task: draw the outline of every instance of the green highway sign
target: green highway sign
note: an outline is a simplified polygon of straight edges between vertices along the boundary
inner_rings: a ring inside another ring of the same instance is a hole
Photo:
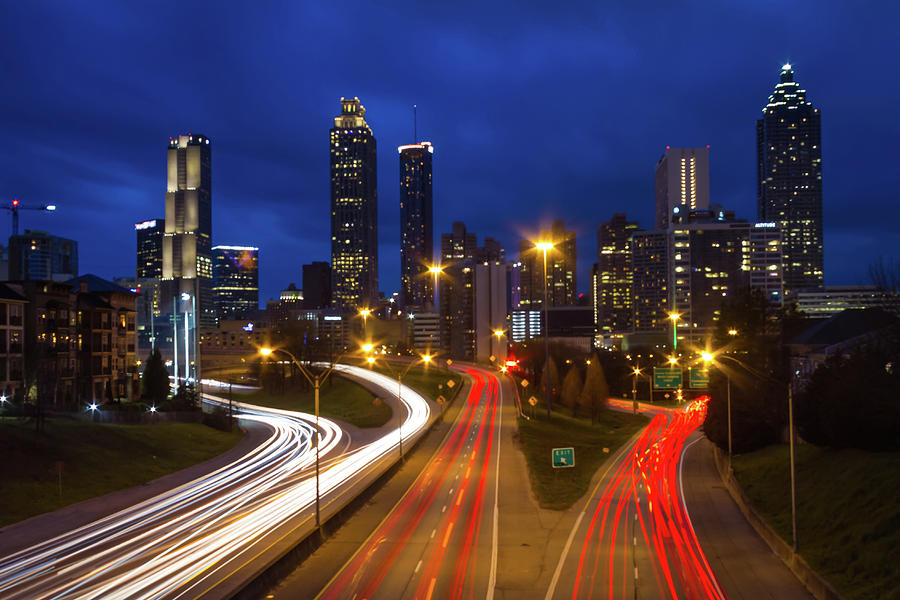
[[[678,367],[672,368],[653,368],[653,385],[655,389],[675,389],[681,387],[683,376],[682,369]]]
[[[556,448],[552,449],[552,468],[565,468],[574,467],[574,448],[571,447],[567,448]]]
[[[697,389],[704,389],[708,387],[709,383],[709,369],[691,368],[689,378],[690,384],[690,388]]]

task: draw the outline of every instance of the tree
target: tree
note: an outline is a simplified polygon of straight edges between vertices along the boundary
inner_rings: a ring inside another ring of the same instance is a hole
[[[571,409],[573,416],[577,416],[578,408],[578,398],[582,390],[583,385],[581,376],[578,365],[573,365],[568,371],[563,381],[561,393],[561,401],[563,405]]]
[[[588,365],[584,385],[581,393],[579,397],[579,406],[590,409],[592,420],[592,424],[595,424],[600,411],[606,407],[608,403],[609,389],[603,369],[599,360],[594,355]]]
[[[148,357],[145,364],[141,382],[142,386],[142,396],[145,400],[155,404],[161,403],[167,398],[169,390],[169,376],[160,352],[157,347]]]
[[[559,370],[552,356],[549,359],[549,370],[550,392],[551,402],[555,399],[559,392],[560,384]],[[547,373],[547,367],[545,365],[541,371],[540,388],[546,395],[547,383],[546,379]]]

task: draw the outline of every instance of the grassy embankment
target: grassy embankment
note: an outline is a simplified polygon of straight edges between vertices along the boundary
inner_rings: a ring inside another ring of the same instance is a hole
[[[645,416],[609,410],[604,410],[595,426],[589,419],[573,417],[554,410],[551,421],[547,421],[545,413],[536,414],[536,419],[519,419],[518,427],[520,443],[528,465],[532,488],[542,508],[560,510],[567,509],[586,493],[591,480],[597,470],[604,462],[612,454],[636,432],[647,424],[648,420]],[[554,469],[551,464],[551,450],[557,447],[574,447],[576,465],[572,468]]]
[[[838,450],[801,445],[797,449],[798,536],[800,552],[806,561],[849,599],[900,599],[900,570],[894,557],[900,542],[900,453],[879,453],[848,449]],[[787,542],[791,543],[789,451],[786,445],[776,445],[734,458],[733,465],[738,481],[756,509]]]
[[[16,419],[0,419],[0,487],[3,507],[0,511],[0,527],[83,500],[144,483],[219,455],[239,442],[243,435],[238,429],[231,433],[219,431],[201,424],[181,423],[150,425],[104,425],[61,419],[48,421],[44,433],[35,433],[33,424]],[[61,467],[61,494],[60,489],[59,467]]]

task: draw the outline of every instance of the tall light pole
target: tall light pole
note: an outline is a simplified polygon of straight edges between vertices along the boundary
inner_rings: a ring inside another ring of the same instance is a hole
[[[320,487],[319,483],[320,463],[319,445],[320,446],[319,412],[320,384],[326,380],[332,373],[338,361],[347,351],[336,357],[327,370],[323,373],[316,373],[313,377],[293,354],[286,350],[263,347],[258,352],[263,356],[270,356],[276,351],[287,355],[302,374],[314,387],[315,444],[315,486],[316,490],[315,499],[315,516],[316,528],[320,529]]]
[[[429,273],[433,274],[432,304],[433,308],[437,308],[436,300],[437,296],[438,276],[443,273],[441,265],[433,265],[428,268]]]
[[[668,316],[671,321],[672,319],[673,329],[673,356],[677,348],[677,321],[681,315],[673,311]]]
[[[359,314],[363,319],[364,323],[363,332],[363,338],[366,339],[367,337],[367,319],[371,314],[371,310],[367,308],[359,309]]]
[[[549,332],[548,309],[548,293],[547,252],[553,249],[554,245],[552,242],[536,242],[535,247],[543,252],[543,305],[544,327],[545,351],[545,395],[548,421],[551,419],[551,411],[550,374],[549,362],[550,358],[549,349]]]
[[[491,355],[496,357],[496,355],[493,349],[493,337],[496,337],[498,346],[499,346],[501,338],[505,335],[505,331],[499,328],[492,331],[492,342]],[[504,355],[502,360],[505,360],[506,354],[504,351]]]
[[[402,379],[409,371],[411,367],[419,363],[419,361],[410,361],[407,366],[403,371],[395,371],[390,365],[389,361],[384,361],[384,364],[393,375],[397,377],[398,383],[398,421],[399,451],[400,462],[403,458],[402,437]],[[421,362],[428,365],[433,358],[430,354],[421,355]],[[367,353],[371,353],[374,348],[370,342],[361,348]],[[370,354],[366,359],[369,365],[374,365],[376,361],[375,357]]]
[[[190,354],[189,349],[190,345],[189,338],[189,315],[187,307],[185,307],[184,314],[184,333],[185,355],[185,383],[187,388],[190,378]],[[186,292],[181,293],[181,300],[186,302],[187,300],[191,299],[191,295]]]
[[[636,388],[637,377],[640,375],[641,371],[638,367],[633,367],[633,385],[632,389],[633,401],[633,413],[637,415],[638,403],[636,396],[637,389]]]

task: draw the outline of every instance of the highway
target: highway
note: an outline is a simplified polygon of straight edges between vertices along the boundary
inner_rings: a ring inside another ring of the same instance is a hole
[[[95,598],[195,598],[226,583],[233,575],[290,532],[311,525],[316,486],[312,476],[314,427],[312,415],[234,403],[241,419],[261,423],[273,431],[267,440],[244,457],[216,471],[139,504],[0,559],[0,596],[6,600],[44,598],[88,599]],[[321,491],[325,507],[358,489],[360,479],[390,465],[397,453],[398,433],[390,429],[370,443],[354,447],[336,423],[320,417]],[[426,400],[406,386],[401,392],[404,416],[401,431],[406,444],[421,436],[432,412]],[[335,370],[366,380],[383,389],[385,397],[396,397],[396,382],[380,374],[340,364]],[[228,403],[222,398],[206,396],[213,401]]]
[[[681,477],[682,456],[687,438],[702,424],[706,414],[706,400],[699,400],[678,411],[642,406],[641,411],[653,417],[651,422],[634,441],[623,446],[610,462],[571,530],[545,596],[546,600],[557,598],[699,598],[721,599],[726,597],[699,543],[683,497]],[[611,405],[622,410],[631,410],[631,402],[611,401]]]
[[[499,456],[502,400],[498,379],[491,371],[473,367],[460,367],[471,377],[472,385],[455,423],[434,455],[403,496],[372,533],[318,595],[319,599],[367,598],[418,598],[423,599],[492,598],[497,573]]]

